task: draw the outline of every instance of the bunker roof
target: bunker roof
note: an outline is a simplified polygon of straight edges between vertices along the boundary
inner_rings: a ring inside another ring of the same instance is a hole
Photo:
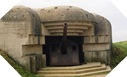
[[[37,11],[41,19],[41,22],[46,22],[61,21],[85,21],[96,22],[96,20],[93,14],[90,13],[80,8],[73,6],[53,6],[55,7],[50,7],[39,9]]]
[[[37,12],[32,9],[24,6],[18,5],[20,6],[15,6],[8,12],[2,17],[2,20],[7,21],[31,21],[32,23],[31,19],[33,19],[35,17],[39,18],[38,14],[36,13]]]

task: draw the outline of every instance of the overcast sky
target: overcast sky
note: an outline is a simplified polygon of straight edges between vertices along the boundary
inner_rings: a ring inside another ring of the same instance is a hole
[[[111,0],[22,0],[16,5],[22,5],[32,8],[36,9],[37,8],[41,8],[53,6],[58,6],[59,4],[59,6],[63,5],[76,6],[81,8],[89,12],[98,14],[108,19],[112,25],[112,34],[113,42],[126,41],[127,39],[127,19],[113,4],[109,1]]]

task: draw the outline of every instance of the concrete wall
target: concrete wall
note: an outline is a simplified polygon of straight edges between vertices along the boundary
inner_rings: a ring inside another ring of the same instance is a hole
[[[100,62],[108,64],[110,63],[110,54],[109,56],[110,52],[111,51],[106,50],[108,51],[105,50],[105,51],[100,50],[102,51],[91,51],[87,52],[89,51],[84,52],[85,56],[84,54],[85,58],[85,61],[88,62]]]
[[[22,51],[23,55],[22,53],[23,56],[29,55],[42,54],[42,45],[23,45],[22,47]]]
[[[39,55],[32,55],[24,56],[24,57],[27,61],[26,65],[23,67],[32,73],[34,73],[35,74],[37,70],[40,70],[38,69],[46,67],[46,56],[41,54]]]
[[[84,41],[83,48],[84,54],[85,58],[84,56],[86,62],[92,62],[96,61],[94,62],[98,61],[108,64],[110,64],[110,59],[112,51],[112,36],[111,25],[109,21],[105,18],[96,14],[92,14],[95,16],[97,22],[95,23],[98,23],[94,25],[94,35],[84,36]]]
[[[28,61],[29,59],[25,57],[23,57],[22,46],[23,45],[30,44],[29,39],[29,35],[32,34],[38,36],[36,35],[41,35],[41,30],[40,19],[37,13],[31,9],[23,6],[16,6],[14,7],[3,17],[2,18],[0,21],[0,49],[2,49],[4,51],[10,56],[18,63],[25,67],[25,66],[29,65],[29,61]],[[38,42],[37,43],[38,45]]]
[[[31,25],[30,24],[28,21],[27,23],[23,22],[11,22],[4,21],[0,22],[0,32],[1,30],[0,34],[0,38],[1,36],[0,41],[0,49],[4,50],[7,54],[10,54],[8,55],[15,59],[18,63],[23,64],[25,63],[25,59],[24,61],[21,60],[24,60],[20,57],[22,57],[22,45],[28,43],[28,33],[30,33],[29,26],[25,26],[27,25]]]

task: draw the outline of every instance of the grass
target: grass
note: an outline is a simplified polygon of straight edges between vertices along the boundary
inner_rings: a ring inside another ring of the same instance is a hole
[[[124,45],[126,45],[127,47],[127,41],[123,41],[121,42],[117,42],[117,44]]]
[[[23,77],[38,77],[40,76],[36,76],[30,73],[30,72],[26,70],[18,64],[11,58],[3,51],[0,51],[0,55],[3,57],[5,58],[3,59],[7,59],[6,60],[18,73]]]
[[[127,56],[127,41],[122,41],[124,42],[113,43],[113,54],[111,58],[111,60],[112,60],[110,65],[112,70],[114,68]]]

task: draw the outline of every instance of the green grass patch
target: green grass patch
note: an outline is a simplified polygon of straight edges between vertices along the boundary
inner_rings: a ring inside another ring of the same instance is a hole
[[[0,55],[14,68],[22,77],[38,77],[40,76],[36,76],[31,73],[30,72],[26,70],[18,64],[11,58],[3,51],[0,51]]]
[[[126,46],[127,42],[126,40],[125,42],[123,42],[113,43],[113,53],[111,59],[111,65],[110,63],[111,69],[112,69],[118,65],[127,55],[127,44]]]
[[[117,44],[124,45],[126,45],[127,47],[127,41],[123,41],[121,42],[117,42]]]

